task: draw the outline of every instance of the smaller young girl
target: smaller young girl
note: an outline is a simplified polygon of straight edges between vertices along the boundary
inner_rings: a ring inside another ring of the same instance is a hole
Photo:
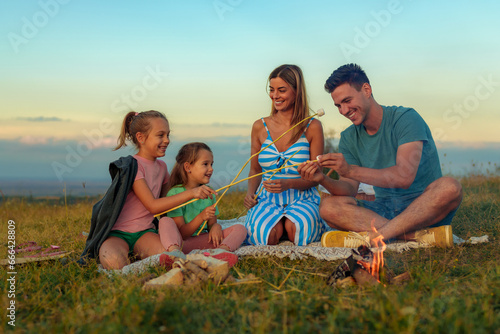
[[[206,199],[202,199],[167,213],[175,221],[184,241],[182,251],[187,254],[194,249],[206,249],[210,256],[225,260],[232,266],[237,260],[237,256],[231,252],[235,250],[242,244],[246,237],[246,228],[242,225],[234,225],[224,230],[217,222],[218,209],[214,205],[216,200],[214,195]],[[213,153],[205,143],[196,142],[183,145],[176,157],[176,162],[172,170],[168,188],[167,196],[178,196],[178,195],[209,183],[213,170]],[[203,229],[203,222],[208,222]],[[160,231],[160,236],[162,237],[163,231]]]
[[[80,261],[84,263],[87,259],[98,257],[104,269],[120,269],[129,263],[129,254],[141,259],[160,253],[169,252],[166,256],[173,261],[174,257],[184,257],[180,249],[182,245],[182,239],[172,218],[164,217],[158,222],[159,230],[173,230],[169,236],[168,243],[165,247],[154,225],[154,215],[160,213],[194,198],[205,199],[216,192],[206,186],[194,187],[187,191],[175,196],[165,197],[169,176],[166,163],[156,158],[163,157],[170,142],[169,136],[170,132],[169,124],[165,116],[160,112],[152,110],[144,112],[129,112],[124,118],[116,150],[126,145],[128,139],[139,151],[133,156],[124,157],[110,164],[110,172],[112,179],[112,184],[103,198],[93,206],[90,232]]]

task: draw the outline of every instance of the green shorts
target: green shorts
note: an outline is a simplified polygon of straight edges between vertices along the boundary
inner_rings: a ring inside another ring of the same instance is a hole
[[[136,243],[140,237],[149,232],[158,233],[158,231],[154,229],[149,229],[142,231],[133,233],[125,232],[117,230],[113,230],[110,232],[108,237],[110,236],[114,236],[120,238],[126,242],[129,246],[129,252],[132,252]]]

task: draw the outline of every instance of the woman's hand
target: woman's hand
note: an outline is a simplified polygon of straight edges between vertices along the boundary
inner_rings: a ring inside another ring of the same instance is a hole
[[[256,197],[255,194],[253,194],[247,193],[247,194],[244,199],[244,206],[248,209],[250,209],[258,203],[258,201],[254,198]]]
[[[213,193],[214,194],[217,195],[217,194],[214,190],[209,187],[205,185],[204,185],[191,189],[192,195],[193,198],[202,199],[212,198]]]
[[[321,168],[317,162],[313,162],[310,161],[302,163],[300,166],[299,164],[297,171],[300,173],[302,179],[309,181],[314,182],[320,183],[324,178],[324,176],[321,170]]]
[[[271,193],[280,193],[290,189],[289,183],[288,180],[283,179],[279,179],[277,180],[268,180],[263,182],[263,185],[266,190]]]
[[[218,248],[223,240],[223,234],[221,224],[220,226],[217,222],[211,226],[209,233],[209,237],[208,241],[213,243],[214,247]]]

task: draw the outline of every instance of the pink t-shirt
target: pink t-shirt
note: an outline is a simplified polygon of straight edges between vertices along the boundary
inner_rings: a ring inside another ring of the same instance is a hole
[[[112,229],[130,233],[140,232],[151,228],[155,228],[153,224],[154,215],[148,211],[136,195],[132,189],[127,196],[124,206],[119,216]],[[162,186],[169,181],[169,175],[166,163],[161,160],[150,161],[134,154],[134,158],[138,161],[138,169],[135,180],[144,179],[151,191],[154,198],[159,198]]]

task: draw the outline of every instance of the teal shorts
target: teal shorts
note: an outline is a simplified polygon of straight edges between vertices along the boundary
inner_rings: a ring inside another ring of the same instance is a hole
[[[126,242],[128,242],[127,243],[129,247],[129,252],[132,252],[136,243],[139,239],[141,237],[145,234],[149,232],[158,233],[158,231],[154,229],[149,229],[142,231],[133,233],[125,232],[117,230],[113,230],[110,232],[108,237],[110,236],[114,236],[120,238]]]
[[[357,205],[368,209],[389,220],[391,220],[402,213],[415,199],[422,194],[411,194],[409,195],[404,195],[392,198],[377,198],[373,201],[360,200],[356,199]],[[458,208],[452,211],[442,220],[428,227],[436,227],[446,225],[451,225],[452,220]]]

